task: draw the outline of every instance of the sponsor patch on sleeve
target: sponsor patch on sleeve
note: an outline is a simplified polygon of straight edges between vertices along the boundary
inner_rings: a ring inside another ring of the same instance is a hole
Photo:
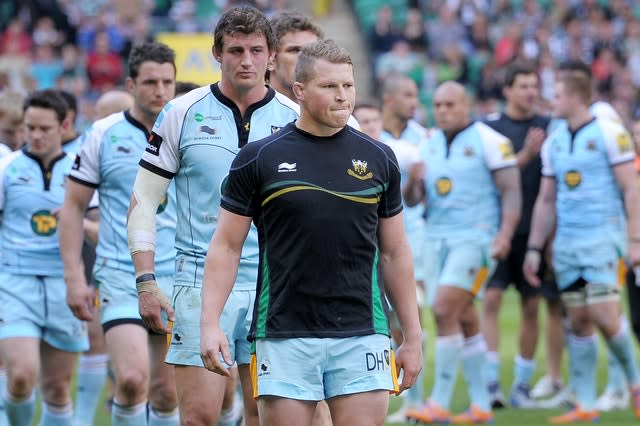
[[[73,162],[72,170],[79,170],[81,165],[81,160],[80,155],[76,155],[74,159],[74,164]]]
[[[163,141],[163,138],[154,132],[152,132],[148,140],[148,143],[145,151],[153,155],[158,156],[159,156],[160,147]]]

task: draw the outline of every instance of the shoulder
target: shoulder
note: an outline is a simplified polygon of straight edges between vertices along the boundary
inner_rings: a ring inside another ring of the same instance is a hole
[[[483,142],[504,142],[509,140],[508,138],[487,124],[479,121],[476,121],[471,127],[478,133]]]
[[[299,115],[300,111],[299,105],[286,96],[276,91],[275,90],[275,95],[272,102],[281,107],[285,110],[287,110],[296,115]]]
[[[395,163],[395,155],[393,149],[387,144],[383,142],[376,140],[356,129],[350,126],[346,126],[346,131],[344,137],[348,138],[349,142],[362,143],[369,147],[371,151],[385,157],[385,158],[390,159]]]
[[[15,162],[20,160],[22,158],[26,157],[22,151],[23,150],[19,150],[11,152],[9,154],[1,158],[0,159],[0,172],[3,172],[7,167]]]
[[[125,117],[124,112],[118,112],[98,120],[93,123],[86,132],[84,135],[83,145],[85,142],[90,143],[101,142],[102,137],[107,133],[113,128],[121,123],[126,121]]]

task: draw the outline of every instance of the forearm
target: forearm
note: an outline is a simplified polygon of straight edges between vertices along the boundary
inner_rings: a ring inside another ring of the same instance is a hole
[[[521,170],[527,166],[531,161],[533,157],[532,156],[527,150],[524,149],[517,152],[516,157],[517,165],[520,170]]]
[[[96,246],[98,242],[99,226],[99,222],[84,217],[83,222],[84,236],[87,241],[94,246]]]
[[[627,219],[627,232],[630,239],[637,242],[640,241],[640,197],[635,186],[632,185],[625,190],[623,195],[625,208]]]
[[[84,216],[84,211],[76,205],[69,204],[62,209],[60,213],[59,235],[60,251],[64,267],[64,274],[67,285],[72,285],[84,280],[84,267],[81,254],[84,232],[83,226]]]
[[[419,320],[416,296],[416,285],[412,260],[412,255],[408,244],[405,239],[403,244],[398,246],[394,252],[390,253],[383,253],[381,257],[381,265],[383,278],[387,296],[397,316],[405,339],[410,340],[421,341],[422,337],[422,328]]]
[[[234,283],[236,279],[241,252],[220,244],[216,244],[215,236],[209,248],[205,263],[204,275],[202,287],[202,293],[201,326],[204,330],[207,326],[218,324],[225,304],[233,287]]]
[[[423,181],[419,181],[411,180],[403,186],[402,191],[403,198],[406,204],[410,207],[412,207],[425,200],[426,194]]]
[[[140,251],[132,254],[132,258],[134,265],[135,273],[137,277],[145,273],[153,273],[155,270],[154,261],[155,263],[155,253],[152,251]]]
[[[509,239],[512,239],[513,235],[521,217],[522,201],[521,193],[519,188],[513,188],[504,192],[501,196],[501,219],[499,232]]]
[[[129,248],[131,252],[132,256],[139,252],[154,252],[156,240],[156,213],[162,198],[167,192],[170,180],[154,174],[140,167],[135,180],[130,203],[127,219],[127,232]]]
[[[555,203],[547,202],[539,199],[535,204],[532,219],[531,229],[529,235],[528,246],[533,248],[542,249],[554,230],[556,217],[556,210]]]

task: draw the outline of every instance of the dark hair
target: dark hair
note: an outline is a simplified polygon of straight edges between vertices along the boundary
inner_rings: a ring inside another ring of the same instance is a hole
[[[30,107],[40,108],[53,110],[55,113],[59,123],[61,123],[65,120],[68,108],[68,106],[63,96],[57,90],[47,89],[46,90],[36,91],[27,97],[23,105],[23,111],[26,111]]]
[[[165,44],[157,42],[145,42],[134,46],[133,47],[128,58],[128,76],[133,79],[137,78],[141,65],[145,62],[153,62],[161,64],[166,63],[170,63],[176,71],[175,60],[175,52]]]
[[[63,97],[68,107],[68,110],[73,111],[75,114],[77,111],[77,103],[76,96],[69,92],[65,90],[58,90],[59,94]]]
[[[214,30],[214,50],[219,53],[222,52],[224,45],[224,36],[239,32],[246,35],[255,33],[263,35],[267,42],[268,49],[273,50],[275,46],[275,38],[270,24],[268,20],[259,10],[252,7],[236,7],[229,10],[222,15]]]
[[[354,107],[354,112],[360,109],[373,109],[379,111],[377,112],[381,112],[381,108],[379,104],[375,101],[366,100],[362,101],[357,101]]]
[[[575,60],[570,60],[561,63],[556,69],[560,72],[569,71],[574,72],[578,72],[582,73],[590,80],[592,76],[591,68],[585,63],[581,61]]]
[[[536,70],[532,66],[519,63],[517,63],[510,66],[507,70],[505,76],[504,82],[504,86],[508,87],[512,87],[515,81],[519,75],[529,75],[534,74],[538,77]]]
[[[320,39],[324,38],[324,34],[321,28],[317,25],[308,17],[295,11],[284,11],[270,18],[271,26],[273,31],[276,43],[276,49],[279,47],[280,41],[285,34],[292,32],[298,32],[307,31],[313,33]]]
[[[331,39],[319,40],[303,47],[300,54],[298,61],[295,68],[295,80],[299,82],[306,83],[315,77],[314,63],[319,59],[323,59],[331,63],[338,64],[348,64],[353,66],[351,58],[348,52]]]
[[[175,83],[175,92],[176,96],[182,95],[187,93],[199,87],[201,87],[197,84],[192,82],[188,82],[180,81]]]

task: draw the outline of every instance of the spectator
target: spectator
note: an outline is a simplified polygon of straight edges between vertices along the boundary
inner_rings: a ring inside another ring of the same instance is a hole
[[[9,24],[9,25],[0,38],[0,55],[15,56],[21,56],[25,57],[28,56],[31,50],[32,40],[30,35],[26,31],[22,22],[17,18],[12,19]]]
[[[63,67],[62,62],[51,44],[41,44],[35,46],[33,58],[30,73],[33,80],[34,88],[39,90],[52,88],[56,86],[56,81],[63,71]]]
[[[419,54],[412,52],[409,43],[403,39],[398,39],[393,45],[391,51],[383,54],[378,58],[376,69],[376,77],[379,82],[383,82],[390,74],[400,74],[409,75],[416,71],[421,71],[423,63]]]
[[[110,50],[110,41],[108,33],[103,31],[95,34],[94,50],[87,55],[87,72],[90,84],[92,90],[100,92],[112,89],[120,83],[124,73],[123,65],[120,56]]]
[[[407,11],[406,19],[403,34],[404,39],[408,42],[413,52],[426,54],[428,43],[427,36],[422,15],[419,9],[413,8]]]
[[[394,44],[399,38],[399,36],[392,22],[392,12],[389,6],[383,6],[378,11],[376,20],[369,37],[369,45],[372,51],[372,58],[374,63],[379,56],[391,50]]]

